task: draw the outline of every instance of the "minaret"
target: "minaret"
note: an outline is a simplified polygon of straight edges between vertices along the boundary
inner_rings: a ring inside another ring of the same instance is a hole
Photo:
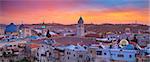
[[[85,32],[84,26],[84,22],[82,18],[83,17],[80,17],[77,25],[77,36],[79,37],[83,37]]]

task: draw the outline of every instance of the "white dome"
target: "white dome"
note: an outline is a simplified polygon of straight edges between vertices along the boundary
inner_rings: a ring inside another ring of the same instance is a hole
[[[129,43],[126,39],[122,39],[119,43],[120,46],[122,47],[128,45]]]

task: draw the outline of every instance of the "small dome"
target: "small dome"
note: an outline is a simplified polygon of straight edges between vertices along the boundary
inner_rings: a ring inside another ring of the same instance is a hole
[[[79,24],[83,24],[84,22],[82,17],[80,17],[78,23]]]
[[[14,23],[10,23],[12,24],[7,25],[5,31],[6,32],[17,32],[17,27]]]
[[[122,39],[119,44],[121,46],[125,46],[129,44],[129,43],[126,39]]]

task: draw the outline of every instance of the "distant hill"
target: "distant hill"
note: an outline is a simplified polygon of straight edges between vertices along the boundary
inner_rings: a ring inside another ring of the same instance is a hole
[[[96,25],[92,24],[94,25],[86,25],[86,29],[89,31],[100,32],[110,32],[108,31],[113,32],[121,32],[119,31],[124,32],[125,28],[130,28],[132,32],[138,32],[140,30],[148,30],[148,29],[150,26],[139,24],[106,24]]]
[[[121,32],[119,31],[123,32],[125,32],[123,31],[127,28],[130,28],[132,32],[138,32],[140,30],[144,31],[143,30],[145,31],[146,29],[147,31],[150,26],[146,25],[138,24],[85,24],[85,27],[86,31],[90,31],[99,32],[110,32],[108,31],[113,32]],[[73,29],[76,29],[76,24],[67,25],[59,24],[49,24],[47,25],[54,26],[59,26]]]
[[[85,24],[85,27],[86,31],[102,32],[121,32],[119,31],[124,32],[125,28],[130,28],[132,32],[138,32],[138,30],[148,30],[148,29],[150,26],[146,25],[138,24],[111,24],[108,23],[104,24]],[[44,25],[49,26],[50,26],[54,28],[65,28],[76,29],[76,24],[65,25],[56,23],[51,23],[53,24],[49,23]],[[25,24],[25,26],[30,26],[41,25],[43,24]],[[2,27],[6,26],[7,25],[1,24],[0,25]]]

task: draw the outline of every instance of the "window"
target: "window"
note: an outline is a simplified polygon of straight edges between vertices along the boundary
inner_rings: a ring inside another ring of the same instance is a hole
[[[113,55],[112,53],[111,55]]]
[[[7,53],[10,54],[10,52]]]
[[[92,51],[89,52],[92,53]]]
[[[132,55],[129,55],[130,58],[132,58]]]
[[[69,57],[68,58],[69,60]]]
[[[72,53],[68,52],[67,52],[68,55]]]
[[[38,56],[39,56],[38,52],[37,55]]]
[[[97,51],[97,55],[102,55],[102,51]]]
[[[12,45],[9,46],[12,47]]]
[[[118,57],[124,57],[124,55],[122,54],[118,54]]]
[[[15,44],[14,46],[16,46]]]
[[[66,53],[69,54],[69,52]]]
[[[48,54],[51,55],[51,53]]]
[[[104,55],[107,55],[105,52]]]

